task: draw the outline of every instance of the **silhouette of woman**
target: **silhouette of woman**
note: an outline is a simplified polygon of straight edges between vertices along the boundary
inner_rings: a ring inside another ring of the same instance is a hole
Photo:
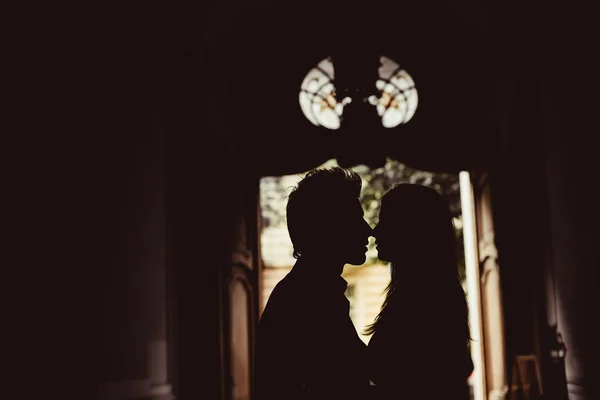
[[[473,369],[469,352],[470,337],[466,299],[458,277],[456,237],[452,217],[445,199],[432,188],[411,184],[399,184],[383,196],[379,223],[374,231],[380,260],[391,262],[391,280],[385,291],[386,297],[381,310],[373,324],[367,327],[366,333],[372,335],[368,348],[368,360],[371,377],[376,386],[375,392],[377,397],[385,399],[468,399],[467,379]]]

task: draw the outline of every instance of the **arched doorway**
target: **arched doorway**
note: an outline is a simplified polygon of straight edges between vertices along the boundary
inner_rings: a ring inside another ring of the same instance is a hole
[[[365,14],[373,18],[359,19],[341,11],[334,4],[322,3],[322,20],[336,22],[307,24],[306,7],[282,9],[270,4],[241,6],[236,16],[217,8],[204,37],[206,55],[214,61],[207,66],[206,73],[212,131],[230,141],[234,149],[235,161],[245,168],[242,174],[257,186],[253,189],[245,187],[241,216],[246,236],[234,247],[243,249],[252,268],[245,268],[247,280],[255,285],[245,297],[249,308],[258,316],[260,307],[260,250],[258,246],[257,183],[261,176],[282,175],[306,171],[336,157],[342,166],[365,164],[378,168],[387,155],[422,170],[457,173],[461,171],[486,171],[493,163],[510,118],[503,102],[508,90],[501,55],[489,53],[491,29],[475,24],[458,9],[450,6],[424,6],[390,5],[382,15],[382,9],[369,9]],[[318,41],[321,28],[337,32],[361,22],[365,31],[371,33],[378,22],[388,27],[401,25],[417,37],[414,41],[401,41],[365,34],[379,55],[359,45],[353,52],[366,58],[386,54],[405,65],[419,86],[419,110],[408,124],[392,129],[367,125],[360,119],[333,132],[327,127],[317,126],[306,118],[298,104],[298,90],[307,71],[316,63],[334,53],[334,58],[347,59],[358,35],[350,34],[351,40]],[[371,151],[359,151],[366,129],[378,145]],[[224,398],[233,398],[234,393],[225,386]],[[225,337],[234,337],[230,327],[225,324]],[[486,399],[488,388],[481,389],[478,399]],[[233,375],[233,365],[224,367],[224,374]],[[250,388],[245,394],[237,393],[236,398],[252,397]],[[477,252],[472,256],[477,262],[476,272],[480,274]],[[289,47],[277,47],[284,37]],[[433,140],[437,140],[440,146],[426,147]],[[479,220],[473,220],[473,233],[477,230]],[[479,197],[473,197],[472,204],[479,203]],[[252,336],[252,328],[249,324],[247,335]],[[473,244],[479,240],[474,233]],[[486,380],[482,371],[480,381]]]

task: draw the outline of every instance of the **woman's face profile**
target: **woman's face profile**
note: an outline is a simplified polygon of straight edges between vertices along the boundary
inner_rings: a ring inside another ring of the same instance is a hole
[[[384,201],[381,206],[380,216],[378,225],[374,228],[374,234],[376,241],[376,246],[378,253],[378,258],[383,261],[394,262],[398,262],[402,259],[409,257],[413,254],[418,251],[419,245],[423,240],[421,232],[423,227],[423,221],[419,222],[421,214],[417,208],[408,207],[404,204],[394,203],[387,203]]]
[[[399,210],[393,210],[383,201],[381,208],[379,222],[374,230],[374,234],[376,241],[376,246],[378,253],[378,258],[383,261],[394,261],[402,250],[402,242],[401,238],[404,227],[402,227],[400,222],[401,218],[397,212],[391,212]]]

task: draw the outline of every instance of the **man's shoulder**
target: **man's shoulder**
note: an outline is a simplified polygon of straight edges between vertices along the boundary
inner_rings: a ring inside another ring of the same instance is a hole
[[[289,274],[275,285],[267,301],[263,315],[268,314],[278,314],[282,312],[287,313],[297,302],[298,295],[294,283],[290,281]]]
[[[289,273],[281,279],[274,287],[269,297],[268,302],[281,301],[286,299],[294,295],[295,289],[295,283],[292,276]]]

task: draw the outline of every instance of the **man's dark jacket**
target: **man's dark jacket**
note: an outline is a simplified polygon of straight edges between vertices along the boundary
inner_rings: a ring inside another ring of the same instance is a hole
[[[319,274],[299,268],[298,264],[274,288],[259,322],[256,340],[255,367],[255,387],[258,400],[290,400],[303,399],[342,400],[367,399],[369,391],[369,380],[365,371],[366,346],[359,337],[349,315],[349,302],[344,294],[348,283],[339,275],[325,280]]]

